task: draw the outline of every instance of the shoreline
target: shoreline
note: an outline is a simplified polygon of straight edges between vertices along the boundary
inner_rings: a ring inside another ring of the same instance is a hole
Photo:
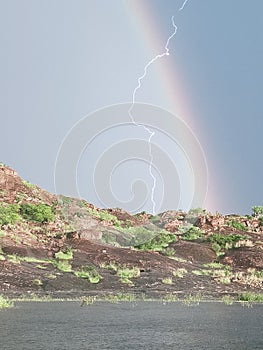
[[[8,295],[2,296],[6,300],[12,303],[19,302],[80,302],[81,306],[104,302],[108,303],[131,302],[152,302],[173,303],[177,302],[189,305],[197,305],[200,303],[222,303],[227,305],[231,305],[235,303],[240,304],[263,304],[263,293],[242,293],[233,295],[229,294],[222,295],[221,297],[216,297],[206,296],[199,293],[187,293],[179,297],[175,294],[169,293],[165,295],[149,296],[143,294],[125,293],[119,292],[117,293],[104,293],[93,295],[75,295],[59,296],[47,294],[43,295],[35,294],[15,296]]]

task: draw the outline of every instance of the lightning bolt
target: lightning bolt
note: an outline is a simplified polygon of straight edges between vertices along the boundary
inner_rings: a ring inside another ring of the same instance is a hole
[[[174,29],[172,34],[168,38],[165,45],[164,52],[157,55],[153,58],[145,65],[143,73],[137,80],[137,85],[133,91],[131,105],[128,111],[129,116],[133,124],[138,127],[142,127],[149,135],[148,142],[150,159],[149,172],[153,182],[153,185],[151,191],[152,212],[154,216],[156,212],[156,203],[154,199],[154,194],[156,186],[156,178],[154,175],[152,170],[153,166],[153,162],[152,145],[151,140],[156,133],[144,125],[136,122],[132,114],[133,109],[136,101],[136,97],[137,91],[142,87],[142,81],[146,76],[148,72],[148,68],[157,60],[169,55],[169,48],[170,40],[176,35],[178,27],[176,25],[174,21],[174,16],[172,16],[171,20]],[[180,7],[178,11],[182,11],[189,0],[185,0],[181,7]]]
[[[185,0],[182,5],[179,9],[178,11],[182,11],[187,3],[188,1],[189,0]]]

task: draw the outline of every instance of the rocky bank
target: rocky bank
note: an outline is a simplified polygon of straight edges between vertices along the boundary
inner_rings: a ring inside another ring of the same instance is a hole
[[[225,295],[237,295],[244,292],[262,293],[263,271],[263,214],[259,209],[246,216],[211,214],[202,209],[196,209],[186,213],[179,211],[168,211],[155,216],[144,213],[132,215],[118,208],[110,209],[100,209],[80,199],[54,195],[21,179],[14,170],[1,164],[0,169],[0,294],[11,296],[21,296],[34,294],[67,297],[108,294],[118,292],[160,297],[166,295],[175,295],[179,298],[189,294],[199,294],[206,298],[219,298]]]

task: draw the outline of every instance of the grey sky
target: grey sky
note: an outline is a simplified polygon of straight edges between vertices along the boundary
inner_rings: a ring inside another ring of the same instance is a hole
[[[209,174],[208,200],[204,205],[213,211],[247,213],[253,205],[263,204],[263,191],[262,187],[263,169],[262,153],[263,145],[262,131],[263,41],[262,21],[263,5],[262,0],[189,0],[183,11],[177,13],[182,1],[141,0],[119,1],[93,0],[85,1],[0,0],[0,38],[1,42],[0,75],[2,132],[0,140],[1,160],[17,170],[21,176],[54,193],[53,179],[54,165],[60,144],[73,125],[86,115],[106,106],[130,101],[134,89],[147,61],[162,50],[161,41],[165,42],[171,31],[171,18],[173,14],[179,31],[170,45],[170,56],[152,67],[138,94],[138,101],[156,105],[175,113],[174,107],[179,96],[174,93],[174,104],[167,96],[162,76],[157,70],[163,65],[169,65],[169,75],[176,85],[189,109],[182,118],[186,120],[200,142],[205,152]],[[87,152],[80,164],[78,177],[81,185],[85,183],[85,169],[90,166]],[[125,195],[127,182],[121,170],[117,179],[118,191]],[[149,36],[147,32],[149,17],[156,23],[156,30]],[[82,189],[88,201],[98,204],[95,195]],[[155,38],[157,32],[160,38],[153,49],[154,41],[148,42],[149,37]],[[140,7],[141,2],[148,11],[146,18]],[[118,130],[111,137],[118,139]],[[162,142],[157,136],[155,143]],[[119,136],[123,137],[121,128]]]

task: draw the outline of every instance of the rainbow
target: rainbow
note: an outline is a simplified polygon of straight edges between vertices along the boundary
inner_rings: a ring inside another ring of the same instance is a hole
[[[160,64],[156,65],[156,70],[161,87],[165,94],[170,111],[177,116],[179,116],[191,131],[193,135],[200,135],[199,138],[200,147],[203,149],[201,145],[200,138],[205,141],[205,130],[200,130],[196,116],[196,114],[191,107],[191,102],[187,97],[187,93],[182,76],[180,74],[180,65],[175,54],[172,60],[164,57],[164,64]],[[145,44],[146,49],[156,54],[156,48],[164,48],[164,42],[160,27],[156,26],[156,23],[159,23],[155,8],[149,2],[137,1],[125,1],[126,10],[138,36],[138,40],[142,40]],[[215,192],[215,188],[209,181],[209,185],[205,202],[204,202],[203,206],[210,211],[215,212],[218,207],[216,199],[220,198]],[[176,14],[170,14],[175,16],[175,23],[176,21]],[[176,36],[172,39],[176,41]],[[181,15],[178,10],[178,16]],[[171,26],[171,32],[173,29],[171,24]],[[193,155],[195,151],[193,148]]]

